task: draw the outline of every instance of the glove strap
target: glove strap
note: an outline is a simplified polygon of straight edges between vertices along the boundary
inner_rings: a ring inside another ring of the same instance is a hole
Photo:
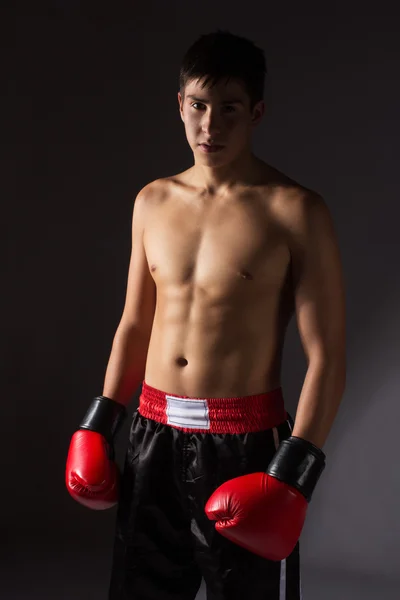
[[[94,398],[87,411],[80,425],[80,429],[85,429],[97,432],[104,436],[107,441],[111,444],[112,440],[122,425],[127,415],[125,406],[115,401],[104,396],[99,396]]]
[[[266,473],[299,490],[305,497],[310,503],[313,492],[320,477],[325,467],[325,455],[322,450],[310,442],[301,438],[292,436],[287,439],[282,441],[279,446],[276,453],[268,467]]]

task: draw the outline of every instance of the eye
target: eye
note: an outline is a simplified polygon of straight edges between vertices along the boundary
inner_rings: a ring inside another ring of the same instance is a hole
[[[231,105],[227,105],[223,107],[228,112],[235,112],[235,107]],[[196,102],[190,105],[196,110],[200,110],[197,108],[195,107],[197,106],[195,105],[204,107],[204,105],[200,103]]]

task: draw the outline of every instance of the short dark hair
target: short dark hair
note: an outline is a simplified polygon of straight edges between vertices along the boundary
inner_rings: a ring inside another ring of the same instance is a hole
[[[256,46],[253,42],[243,37],[235,35],[227,31],[217,30],[216,32],[200,36],[187,51],[182,61],[179,77],[179,87],[183,99],[186,84],[193,79],[199,80],[204,78],[203,88],[209,85],[212,87],[222,80],[239,79],[243,83],[250,98],[250,109],[252,110],[257,102],[264,98],[264,86],[267,69],[264,51]]]

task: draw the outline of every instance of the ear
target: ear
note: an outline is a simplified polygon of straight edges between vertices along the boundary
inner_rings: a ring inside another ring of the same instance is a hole
[[[262,100],[257,103],[253,109],[252,117],[251,121],[253,127],[257,126],[261,121],[265,113],[265,104],[264,100]]]
[[[178,96],[179,110],[182,121],[184,122],[183,111],[183,101],[182,96],[180,92],[178,92]]]

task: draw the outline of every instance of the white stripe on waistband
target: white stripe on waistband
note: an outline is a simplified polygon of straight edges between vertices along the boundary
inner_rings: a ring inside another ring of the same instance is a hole
[[[199,399],[182,398],[166,395],[167,407],[166,411],[168,424],[178,426],[189,428],[210,429],[209,409],[208,408],[207,400]]]

